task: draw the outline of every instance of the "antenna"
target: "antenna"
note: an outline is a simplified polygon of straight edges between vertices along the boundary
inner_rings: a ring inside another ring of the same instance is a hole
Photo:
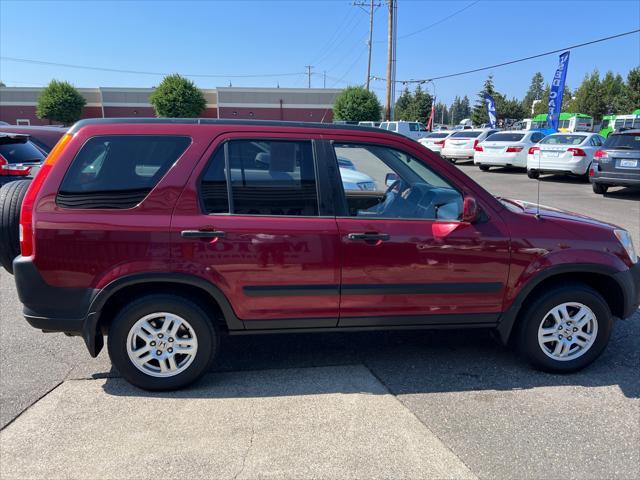
[[[537,152],[538,156],[538,160],[537,191],[537,195],[536,212],[535,216],[539,221],[540,217],[540,185],[541,181],[540,177],[541,157],[541,152],[540,148]]]

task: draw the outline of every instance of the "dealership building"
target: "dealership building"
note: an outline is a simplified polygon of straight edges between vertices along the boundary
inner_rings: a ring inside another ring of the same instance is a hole
[[[336,96],[340,93],[341,89],[275,88],[222,87],[202,90],[206,101],[206,108],[201,115],[202,118],[223,118],[328,122],[333,120],[332,106]],[[81,118],[148,117],[155,117],[155,112],[148,100],[153,88],[79,88],[78,90],[86,101]],[[0,120],[15,125],[47,125],[50,121],[39,119],[36,115],[36,105],[43,88],[23,87],[0,87]]]

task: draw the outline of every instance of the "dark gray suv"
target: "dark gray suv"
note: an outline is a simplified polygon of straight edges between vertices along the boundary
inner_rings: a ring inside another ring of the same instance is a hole
[[[605,194],[610,186],[631,186],[640,187],[640,129],[633,129],[610,134],[602,148],[596,151],[592,165],[589,172],[589,176],[594,192],[598,194]]]

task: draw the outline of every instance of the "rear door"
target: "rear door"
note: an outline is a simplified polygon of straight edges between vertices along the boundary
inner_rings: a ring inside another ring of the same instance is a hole
[[[237,318],[248,328],[290,328],[335,326],[337,322],[339,296],[338,231],[331,207],[321,200],[327,171],[317,168],[318,148],[314,137],[263,132],[254,134],[246,133],[226,134],[216,139],[192,175],[175,211],[172,222],[172,233],[174,270],[199,276],[219,288],[229,301]]]

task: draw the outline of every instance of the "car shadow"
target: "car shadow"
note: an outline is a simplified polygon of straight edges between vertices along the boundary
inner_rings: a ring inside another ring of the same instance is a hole
[[[640,188],[622,187],[611,187],[603,197],[615,199],[636,200],[640,200]]]
[[[487,173],[509,174],[526,175],[526,168],[516,167],[491,167],[491,168]]]
[[[146,392],[124,382],[115,371],[95,375],[107,378],[103,388],[107,394],[121,396],[189,398],[218,398],[305,395],[329,393],[381,393],[379,388],[362,389],[362,385],[343,378],[328,382],[294,381],[303,373],[306,368],[364,365],[394,395],[493,390],[508,391],[554,386],[599,387],[617,385],[626,397],[640,398],[640,311],[632,320],[617,322],[608,347],[600,358],[584,370],[571,374],[551,374],[534,370],[511,349],[498,344],[488,331],[475,330],[453,331],[402,331],[350,333],[294,334],[223,337],[216,367],[201,380],[192,386],[175,392]],[[270,370],[277,370],[281,383],[266,382],[263,388],[237,388],[236,378],[252,371],[256,382]]]

